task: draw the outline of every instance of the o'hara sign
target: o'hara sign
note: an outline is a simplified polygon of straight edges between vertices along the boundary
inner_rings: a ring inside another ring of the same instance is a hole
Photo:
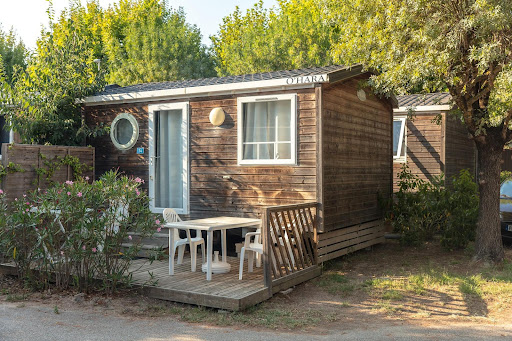
[[[323,74],[319,75],[313,75],[307,76],[291,77],[286,79],[286,84],[288,85],[301,84],[315,83],[326,82],[327,80],[327,75]]]

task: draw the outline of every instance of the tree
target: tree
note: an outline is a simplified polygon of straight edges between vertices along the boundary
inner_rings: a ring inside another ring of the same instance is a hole
[[[211,37],[217,72],[221,75],[242,74],[328,65],[332,63],[329,51],[336,32],[336,26],[328,24],[324,0],[279,0],[278,9],[266,10],[261,0],[243,15],[238,6],[233,13],[224,18],[218,33]]]
[[[201,42],[201,33],[197,27],[186,22],[186,16],[182,9],[174,10],[170,8],[165,0],[122,0],[107,9],[102,9],[97,0],[89,0],[85,6],[76,0],[70,2],[69,7],[63,11],[52,27],[52,33],[56,41],[66,40],[72,30],[80,36],[87,49],[92,50],[94,58],[101,60],[101,67],[105,72],[106,81],[124,86],[139,83],[177,80],[215,76],[213,61],[206,48]]]
[[[107,78],[108,82],[126,85],[137,83],[190,79],[215,76],[213,62],[201,40],[200,30],[195,26],[187,23],[183,9],[173,10],[168,7],[166,1],[156,0],[122,0],[106,11],[102,25],[102,36],[108,72]]]
[[[14,74],[11,87],[0,77],[1,86],[7,94],[2,105],[3,112],[7,113],[9,125],[14,131],[18,132],[25,143],[76,145],[82,144],[84,139],[90,132],[82,120],[80,100],[98,91],[103,85],[102,76],[93,60],[93,55],[79,35],[75,32],[71,32],[65,41],[57,39],[50,33],[44,33],[37,43],[36,52],[29,62],[26,71],[18,69]]]
[[[26,59],[28,53],[22,41],[17,38],[12,28],[9,32],[4,32],[0,27],[0,55],[3,60],[3,67],[5,74],[6,81],[10,84],[12,80],[12,76],[14,72],[16,65],[24,69],[26,66]]]
[[[481,260],[500,261],[504,256],[500,233],[499,202],[500,161],[503,148],[512,138],[511,126],[512,108],[512,2],[508,0],[399,0],[395,1],[381,0],[349,0],[342,2],[332,0],[332,19],[340,28],[340,42],[332,51],[337,60],[364,63],[366,67],[376,69],[381,73],[372,77],[369,82],[378,92],[387,93],[394,91],[404,93],[419,86],[428,89],[446,86],[451,94],[455,108],[452,112],[462,120],[475,143],[478,153],[479,187],[480,199],[476,241],[476,258]]]

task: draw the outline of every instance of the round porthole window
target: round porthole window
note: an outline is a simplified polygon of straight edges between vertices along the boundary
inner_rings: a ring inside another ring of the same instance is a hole
[[[126,113],[122,113],[117,116],[112,123],[110,133],[111,139],[116,148],[123,150],[127,150],[133,147],[137,141],[139,136],[139,127],[137,122],[133,115]]]

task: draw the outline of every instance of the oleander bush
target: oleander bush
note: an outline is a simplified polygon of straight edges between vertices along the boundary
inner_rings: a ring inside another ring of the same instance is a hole
[[[35,191],[8,203],[2,193],[0,197],[0,242],[4,251],[4,256],[15,264],[20,277],[33,287],[45,289],[51,285],[59,289],[64,289],[73,285],[86,292],[95,287],[110,293],[120,284],[129,284],[131,276],[129,270],[131,261],[137,257],[140,247],[139,239],[150,236],[161,228],[159,219],[149,210],[149,198],[141,188],[142,180],[129,178],[112,171],[103,175],[99,180],[92,182],[87,178],[56,185],[45,191]],[[131,246],[127,247],[122,244],[131,241]],[[152,258],[161,256],[157,251]],[[138,237],[132,239],[132,233]]]
[[[468,170],[462,170],[458,176],[453,177],[451,186],[445,186],[444,176],[434,177],[429,181],[425,181],[412,173],[405,164],[399,174],[398,189],[388,206],[387,218],[391,223],[395,232],[400,234],[400,242],[406,245],[418,245],[433,239],[435,235],[440,235],[442,245],[447,248],[465,248],[470,241],[474,240],[478,211],[479,200],[476,183]]]

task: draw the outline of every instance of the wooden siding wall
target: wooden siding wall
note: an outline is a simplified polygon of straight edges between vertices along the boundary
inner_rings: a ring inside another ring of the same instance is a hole
[[[90,169],[84,171],[82,175],[94,179],[94,156],[95,152],[94,148],[86,147],[52,146],[36,145],[2,144],[2,163],[5,167],[11,162],[20,166],[25,172],[17,172],[6,175],[2,182],[2,188],[5,192],[8,199],[12,200],[38,188],[44,189],[48,187],[49,183],[43,178],[37,176],[36,168],[44,168],[44,160],[52,162],[58,157],[63,157],[70,155],[78,158],[83,163],[87,165]],[[51,179],[53,181],[62,183],[68,180],[74,180],[73,175],[73,171],[70,166],[63,166],[56,170]]]
[[[430,180],[435,176],[439,176],[444,170],[444,122],[437,124],[432,121],[437,117],[435,113],[417,113],[412,120],[407,119],[407,164],[412,173],[424,180]],[[397,183],[398,179],[398,175],[404,163],[397,162],[393,162],[393,172],[394,176],[393,181],[393,190],[397,192],[398,188]]]
[[[227,215],[238,216],[259,216],[262,207],[316,201],[316,103],[314,88],[285,92],[298,94],[298,119],[297,123],[298,131],[298,166],[237,166],[237,96],[207,97],[190,99],[190,144],[190,218],[194,218]],[[108,135],[87,142],[96,147],[97,177],[109,169],[118,168],[128,174],[141,177],[147,187],[149,174],[148,127],[147,103],[86,107],[86,118],[88,126],[100,123],[110,125],[117,114],[130,111],[136,118],[140,128],[139,138],[135,146],[128,151],[120,152],[113,145]],[[216,107],[222,107],[226,113],[226,120],[222,126],[214,127],[209,121],[209,112]],[[136,147],[145,147],[145,155],[135,155]],[[274,95],[282,92],[267,92],[253,95]],[[244,98],[253,94],[243,94]]]
[[[121,113],[131,113],[136,119],[139,126],[139,138],[133,148],[127,151],[121,151],[116,148],[111,141],[109,134],[90,139],[86,142],[90,145],[94,146],[96,150],[96,162],[95,173],[97,178],[107,171],[113,169],[118,169],[126,174],[130,176],[137,176],[145,180],[143,187],[146,191],[148,189],[149,171],[149,153],[148,148],[149,144],[147,104],[131,104],[129,105],[113,105],[97,107],[87,107],[85,111],[85,119],[87,125],[93,127],[99,125],[110,126],[115,117]],[[144,147],[145,151],[144,155],[137,155],[135,149],[139,147]]]
[[[356,95],[361,78],[354,78],[349,80],[324,87],[322,94],[322,138],[323,148],[322,152],[323,166],[323,228],[319,232],[326,232],[359,224],[381,218],[382,214],[379,204],[379,196],[389,197],[392,186],[392,107],[388,101],[378,99],[367,91],[367,100],[363,102]]]
[[[469,169],[472,174],[476,175],[476,148],[474,142],[469,137],[466,129],[460,121],[455,117],[448,114],[446,117],[446,128],[445,159],[445,175],[447,184],[450,184],[452,177],[458,175],[462,169]]]

